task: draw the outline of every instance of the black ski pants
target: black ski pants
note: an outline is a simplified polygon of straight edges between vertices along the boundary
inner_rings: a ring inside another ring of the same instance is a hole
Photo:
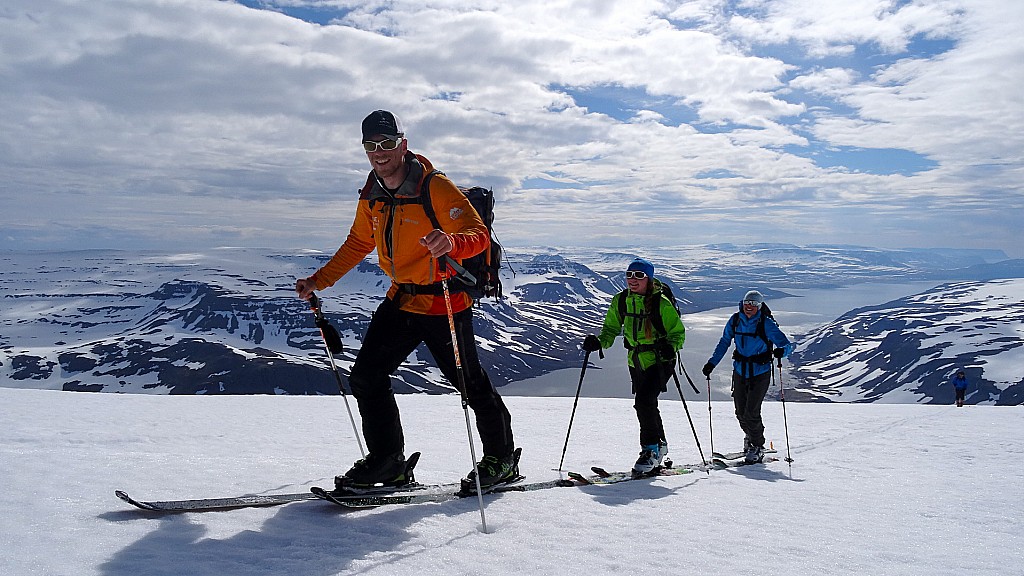
[[[668,363],[657,363],[645,370],[635,367],[629,367],[629,372],[632,384],[632,390],[635,396],[634,407],[638,419],[640,431],[639,437],[641,446],[658,444],[662,440],[666,440],[663,423],[658,404],[660,393],[667,390],[667,382],[675,365]]]
[[[391,375],[422,341],[426,345],[444,376],[455,386],[459,384],[447,315],[425,315],[402,311],[394,301],[385,298],[372,317],[350,375],[350,385],[357,402],[368,452],[376,454],[388,454],[404,451],[404,438],[399,411],[391,383]],[[465,377],[467,403],[473,409],[484,455],[503,457],[513,452],[514,446],[510,414],[479,361],[473,328],[472,307],[454,315],[460,358]]]
[[[761,412],[763,400],[769,388],[771,377],[771,370],[765,373],[750,377],[745,377],[734,371],[732,378],[732,394],[736,416],[742,429],[746,436],[754,446],[763,447],[765,442],[763,422]]]

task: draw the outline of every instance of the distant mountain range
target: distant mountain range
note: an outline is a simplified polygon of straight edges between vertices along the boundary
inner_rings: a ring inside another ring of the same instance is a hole
[[[110,392],[193,394],[337,394],[309,308],[293,295],[294,278],[308,275],[329,258],[322,253],[222,248],[197,255],[123,251],[1,252],[0,386]],[[785,297],[785,290],[840,287],[860,282],[959,279],[975,282],[1024,277],[1024,260],[1008,260],[1000,251],[950,250],[884,250],[853,246],[723,245],[644,248],[642,255],[658,263],[658,276],[670,284],[686,313],[735,304],[749,285],[773,286],[767,298]],[[514,382],[578,364],[578,341],[600,323],[611,295],[625,287],[622,271],[636,252],[576,248],[511,250],[503,279],[506,298],[498,302],[484,300],[478,307],[477,333],[482,359],[496,383]],[[874,380],[853,371],[848,378],[827,378],[846,360],[853,341],[871,340],[876,324],[854,324],[862,333],[829,325],[803,343],[792,361],[799,381],[794,399],[945,401],[938,388],[910,383],[906,363],[886,364],[882,355],[871,360]],[[389,283],[371,257],[322,295],[325,312],[341,333],[348,349],[337,360],[346,374],[369,318]],[[446,393],[452,391],[421,347],[396,374],[397,392]],[[994,380],[985,389],[994,400],[1020,397],[1019,389]],[[1014,349],[1006,341],[992,342],[975,353],[979,358],[994,350]],[[1001,308],[977,314],[996,323],[1008,319]],[[940,317],[931,315],[914,321],[940,323]],[[895,335],[877,346],[899,346]],[[824,337],[828,331],[844,334],[845,340]],[[966,351],[956,361],[969,364]],[[878,371],[894,373],[887,380]]]
[[[793,375],[801,381],[801,387],[790,395],[797,399],[812,400],[954,403],[954,392],[948,378],[959,369],[963,369],[969,381],[968,403],[987,402],[1009,405],[1024,404],[1024,278],[945,284],[925,292],[881,305],[853,310],[827,325],[803,342],[791,358]]]

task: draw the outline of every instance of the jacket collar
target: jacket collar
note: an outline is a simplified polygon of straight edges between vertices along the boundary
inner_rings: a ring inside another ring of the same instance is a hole
[[[367,199],[372,200],[391,201],[399,197],[417,197],[420,193],[420,185],[425,171],[424,166],[412,152],[406,152],[405,161],[409,168],[408,176],[396,190],[392,191],[385,188],[380,180],[371,169],[369,176],[373,184]]]

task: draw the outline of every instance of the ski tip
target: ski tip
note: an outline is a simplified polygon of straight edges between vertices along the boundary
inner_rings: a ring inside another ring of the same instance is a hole
[[[160,509],[148,503],[136,500],[128,495],[126,492],[119,490],[115,490],[115,495],[120,499],[125,502],[144,510],[155,511]]]

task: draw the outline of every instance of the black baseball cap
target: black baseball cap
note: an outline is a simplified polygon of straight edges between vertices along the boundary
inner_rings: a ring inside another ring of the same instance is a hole
[[[396,139],[404,136],[404,129],[400,120],[391,112],[384,110],[376,110],[369,114],[362,122],[362,136],[365,141],[373,136],[380,135],[386,136]]]

